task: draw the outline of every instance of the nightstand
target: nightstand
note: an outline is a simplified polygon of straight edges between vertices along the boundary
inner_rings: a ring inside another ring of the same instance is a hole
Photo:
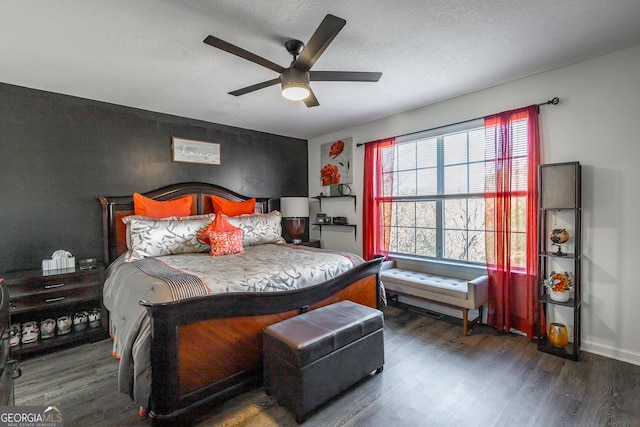
[[[43,274],[42,270],[18,271],[4,275],[4,285],[9,294],[10,324],[33,325],[38,329],[37,339],[27,343],[21,342],[11,347],[12,356],[19,358],[43,350],[74,343],[97,341],[108,337],[108,315],[102,303],[102,294],[104,279],[104,267],[98,266],[97,268],[82,270],[78,268],[52,271],[51,274]],[[55,331],[42,338],[44,320],[55,322]],[[74,325],[74,318],[77,313],[81,317],[86,317],[87,321],[78,326]],[[70,329],[58,325],[70,325]],[[93,325],[88,321],[94,319]],[[93,315],[89,316],[93,309]]]
[[[311,240],[309,241],[303,242],[299,245],[310,247],[321,248],[321,244],[320,240]]]

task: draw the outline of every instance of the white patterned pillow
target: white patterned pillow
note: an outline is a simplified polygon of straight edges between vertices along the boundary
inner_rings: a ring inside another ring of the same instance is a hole
[[[209,245],[200,242],[197,237],[211,223],[213,214],[195,217],[183,217],[186,219],[172,219],[166,218],[158,219],[136,216],[130,216],[122,219],[127,224],[128,250],[126,261],[132,261],[145,258],[175,254],[205,252],[210,249]]]
[[[242,242],[244,247],[272,243],[286,243],[282,236],[281,213],[278,211],[273,211],[267,214],[261,214],[243,215],[226,218],[230,224],[243,230],[244,231]]]
[[[187,220],[208,219],[210,223],[215,217],[215,213],[207,213],[209,214],[204,214],[185,216],[176,216],[161,218],[155,218],[146,216],[134,215],[129,215],[122,218],[122,222],[126,225],[126,239],[127,249],[130,250],[131,248],[131,241],[130,224],[132,220],[147,220],[151,221],[158,220]]]

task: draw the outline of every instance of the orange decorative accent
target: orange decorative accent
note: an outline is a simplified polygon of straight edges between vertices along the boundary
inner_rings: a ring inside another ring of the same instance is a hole
[[[222,215],[216,215],[215,219],[211,223],[198,237],[199,240],[207,244],[211,244],[210,243],[209,233],[214,232],[230,232],[242,229],[234,226],[228,222],[226,218]]]
[[[554,347],[563,348],[568,344],[569,340],[567,329],[564,324],[556,323],[551,323],[549,328],[549,332],[548,337],[549,341]]]
[[[221,213],[231,217],[240,215],[245,214],[253,214],[255,211],[256,198],[249,199],[245,201],[239,202],[232,201],[215,196],[211,194],[212,205],[213,203],[214,213],[218,215]]]
[[[341,177],[337,165],[329,163],[323,166],[321,171],[322,181],[323,186],[340,183]]]
[[[555,292],[564,292],[572,290],[572,282],[571,278],[568,273],[557,273],[552,271],[550,277],[545,281],[545,285],[551,290]]]
[[[146,417],[148,416],[148,412],[145,408],[141,407],[139,407],[139,409],[138,413],[140,417]]]
[[[244,252],[242,241],[243,232],[240,228],[233,231],[210,231],[208,235],[211,247],[210,254],[212,256],[218,256],[242,253]]]
[[[344,148],[345,145],[343,141],[339,140],[340,141],[337,141],[331,145],[330,150],[329,156],[332,157],[336,157],[343,152]]]
[[[193,202],[191,196],[187,196],[172,200],[166,201],[158,201],[148,198],[137,193],[133,193],[133,198],[135,215],[144,216],[154,218],[164,218],[174,216],[187,216],[191,215]]]

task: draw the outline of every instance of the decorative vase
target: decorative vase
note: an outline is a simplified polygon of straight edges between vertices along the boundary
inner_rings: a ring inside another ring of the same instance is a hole
[[[551,323],[549,327],[548,339],[552,346],[559,348],[564,348],[568,344],[569,340],[567,329],[564,324],[556,323]]]
[[[567,291],[554,291],[553,289],[549,289],[549,295],[551,300],[558,302],[568,302],[570,298],[570,293],[567,289]]]

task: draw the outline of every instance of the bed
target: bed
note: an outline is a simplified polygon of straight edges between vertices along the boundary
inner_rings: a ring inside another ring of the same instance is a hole
[[[384,303],[384,292],[379,277],[381,259],[366,262],[353,254],[271,242],[251,244],[242,253],[214,258],[207,253],[175,254],[144,257],[138,261],[128,262],[124,259],[131,254],[126,241],[133,241],[122,218],[135,218],[132,196],[100,197],[103,219],[104,257],[109,266],[104,291],[105,305],[109,311],[115,355],[120,358],[118,383],[120,391],[126,392],[152,419],[155,424],[170,423],[191,417],[215,403],[259,385],[262,380],[262,331],[267,326],[306,311],[342,300],[349,300],[380,309]],[[144,193],[144,197],[158,202],[189,198],[193,218],[214,218],[211,195],[233,202],[245,202],[250,198],[211,183],[180,183]],[[251,266],[264,271],[278,263],[282,264],[283,272],[268,273],[269,279],[248,277],[234,282],[223,269],[247,270],[253,276]],[[268,198],[256,198],[256,215],[243,215],[237,219],[274,215]],[[200,264],[227,261],[214,267],[218,273],[190,274],[201,269]],[[196,279],[183,290],[182,282],[191,275]],[[302,273],[302,265],[319,262],[306,272]]]

